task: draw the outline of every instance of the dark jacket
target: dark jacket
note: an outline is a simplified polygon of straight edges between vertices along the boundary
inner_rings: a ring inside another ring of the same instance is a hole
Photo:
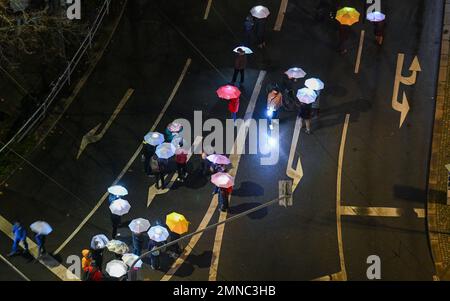
[[[240,70],[246,69],[247,59],[245,54],[242,55],[238,54],[235,60],[235,69]]]

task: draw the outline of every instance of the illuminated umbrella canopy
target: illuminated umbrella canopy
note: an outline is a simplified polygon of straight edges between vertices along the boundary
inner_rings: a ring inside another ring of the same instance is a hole
[[[94,236],[91,241],[91,248],[95,250],[104,249],[107,245],[109,241],[109,240],[105,235],[101,234]]]
[[[132,232],[140,234],[139,233],[147,232],[146,231],[150,228],[150,223],[148,220],[141,218],[137,218],[139,219],[135,219],[129,224],[129,228]]]
[[[129,250],[128,245],[124,242],[117,240],[111,240],[106,244],[106,248],[113,253],[121,255],[127,253]]]
[[[256,18],[261,19],[267,18],[270,14],[269,8],[259,5],[254,7],[250,10],[251,15]]]
[[[128,195],[128,193],[127,189],[122,186],[118,185],[116,185],[108,188],[108,192],[111,194],[118,196],[124,196]]]
[[[53,230],[51,226],[46,222],[42,221],[37,221],[30,225],[31,230],[36,233],[42,235],[49,235]]]
[[[144,141],[149,144],[153,146],[157,146],[164,142],[164,135],[160,133],[156,132],[148,132],[144,137]]]
[[[175,212],[172,213],[166,216],[166,224],[172,232],[179,234],[183,234],[189,231],[188,230],[189,223],[184,216]]]
[[[338,20],[340,24],[345,25],[351,26],[359,21],[360,14],[356,9],[349,7],[345,7],[339,10],[338,9],[336,16],[336,20]]]
[[[231,163],[230,159],[223,155],[212,154],[214,155],[209,155],[207,158],[207,160],[215,164],[226,165],[230,164]]]
[[[306,72],[301,68],[297,67],[293,67],[286,71],[285,73],[289,78],[293,78],[298,79],[302,78],[306,76]]]
[[[239,98],[241,94],[240,90],[236,87],[232,85],[227,85],[220,87],[216,92],[219,98],[225,99],[228,100],[236,98]]]
[[[113,260],[107,264],[106,268],[106,272],[112,277],[119,278],[123,276],[127,273],[128,268],[126,264],[123,261],[119,260]]]
[[[317,95],[315,91],[311,89],[307,88],[303,88],[298,90],[297,95],[298,100],[303,103],[308,104],[315,102]]]
[[[131,206],[128,201],[127,201],[123,199],[118,199],[114,201],[113,201],[109,207],[110,211],[114,214],[117,215],[122,216],[128,213],[131,207]]]
[[[376,11],[375,12],[369,13],[367,15],[367,20],[371,21],[372,22],[380,22],[384,20],[385,20],[386,15],[380,12]]]
[[[167,129],[172,133],[178,133],[182,131],[183,130],[183,126],[179,123],[175,122],[170,123],[167,127]]]
[[[310,78],[305,81],[305,86],[310,89],[317,91],[324,89],[324,84],[320,79],[316,78]]]
[[[211,182],[218,187],[223,188],[228,188],[234,186],[234,177],[233,177],[227,173],[221,172],[220,172],[211,176]]]
[[[136,255],[131,253],[127,253],[122,255],[122,261],[129,267],[140,257]],[[134,267],[139,268],[141,267],[143,263],[142,260],[138,260],[134,266]]]
[[[176,135],[172,140],[171,142],[177,149],[180,148],[180,144],[182,144],[184,146],[186,145],[186,141],[182,136],[178,135]]]
[[[164,159],[168,159],[173,156],[175,155],[176,147],[171,143],[162,143],[156,148],[156,152],[155,152],[158,157],[159,158]]]
[[[159,242],[166,241],[169,236],[169,233],[167,229],[163,227],[158,225],[158,226],[151,227],[149,231],[148,230],[148,235],[150,239],[156,242]]]
[[[253,54],[253,51],[249,48],[245,46],[238,46],[240,47],[236,47],[233,51],[233,52],[238,53],[239,53],[238,49],[239,49],[243,50],[245,54]]]

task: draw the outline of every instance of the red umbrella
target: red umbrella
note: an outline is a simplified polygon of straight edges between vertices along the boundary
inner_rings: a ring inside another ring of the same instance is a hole
[[[241,94],[240,90],[236,87],[231,85],[226,85],[221,87],[216,91],[216,92],[219,98],[220,98],[228,100],[238,98]]]

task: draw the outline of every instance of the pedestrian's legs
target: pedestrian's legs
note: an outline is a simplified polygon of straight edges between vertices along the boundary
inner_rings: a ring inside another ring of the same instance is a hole
[[[22,240],[24,248],[24,252],[29,252],[28,244],[26,238],[25,238]]]
[[[241,84],[244,83],[245,75],[245,69],[241,69],[240,72],[240,82]]]
[[[311,119],[305,119],[306,129],[307,133],[309,134],[311,130]]]
[[[233,112],[232,115],[234,122],[236,122],[237,114],[236,112]]]
[[[238,73],[239,71],[238,69],[234,69],[234,71],[232,79],[232,83],[234,84],[236,82]]]
[[[13,255],[17,253],[18,249],[19,241],[18,239],[14,239],[14,240],[11,253],[9,254],[12,255]]]
[[[115,239],[117,235],[117,224],[113,223],[112,228],[112,238]]]
[[[182,171],[182,175],[183,179],[186,178],[187,172],[187,165],[185,162],[184,165],[183,163],[181,167]]]
[[[162,172],[160,172],[161,186],[162,189],[166,188],[165,187],[165,181],[164,177],[165,179],[165,174]]]

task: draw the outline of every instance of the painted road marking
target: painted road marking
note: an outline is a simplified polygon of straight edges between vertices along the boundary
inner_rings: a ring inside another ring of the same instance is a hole
[[[172,177],[170,181],[167,185],[165,189],[157,189],[156,187],[156,183],[150,186],[148,191],[147,206],[148,207],[149,207],[156,196],[157,195],[159,195],[167,193],[171,189],[173,185],[176,181],[178,174],[175,172]],[[194,141],[193,145],[192,145],[189,153],[188,154],[187,163],[190,159],[196,148],[200,145],[201,145],[203,137],[199,136],[197,136]]]
[[[299,117],[297,117],[294,130],[288,161],[286,172],[287,176],[293,179],[293,188],[292,186],[293,192],[294,192],[303,176],[303,169],[302,167],[300,155],[297,161],[297,164],[295,169],[292,167],[294,156],[296,153],[297,146],[301,128],[302,124],[302,119]]]
[[[405,120],[410,109],[410,108],[406,94],[404,92],[401,104],[398,100],[399,94],[400,84],[402,84],[410,86],[415,84],[417,79],[417,73],[422,71],[417,55],[414,59],[409,69],[412,74],[408,77],[402,76],[402,72],[404,63],[404,53],[399,53],[398,55],[396,71],[394,83],[393,93],[392,100],[392,108],[397,111],[401,113],[400,119],[400,123],[399,128],[401,128]]]
[[[204,18],[202,19],[207,20],[209,15],[212,3],[212,0],[208,0],[207,6],[205,11]]]
[[[3,261],[9,266],[16,272],[25,280],[28,281],[32,281],[27,277],[11,263],[5,258],[1,255],[0,254],[0,259]]]
[[[359,71],[361,60],[363,46],[364,42],[365,32],[364,30],[361,30],[359,46],[357,56],[355,67],[355,71],[354,72],[355,74],[359,73]]]
[[[359,216],[382,217],[398,217],[405,216],[407,212],[404,208],[382,207],[368,207],[346,206],[341,206],[341,215],[354,216]],[[414,211],[418,218],[425,218],[425,209],[418,208],[414,208]]]
[[[339,153],[338,166],[337,178],[336,205],[337,230],[340,265],[341,271],[334,275],[338,276],[332,280],[337,280],[346,281],[347,277],[345,263],[343,247],[342,232],[341,215],[341,201],[342,193],[341,189],[342,181],[342,174],[343,164],[345,149],[346,140],[348,129],[350,114],[347,114],[346,116],[342,134]]]
[[[182,72],[168,100],[157,118],[150,131],[154,131],[157,127],[160,121],[174,98],[192,62],[191,58],[189,58],[186,63]],[[96,205],[80,224],[73,232],[53,254],[58,254],[73,238],[89,220],[102,204],[106,200],[108,196],[108,192],[105,192]],[[141,152],[143,147],[142,142],[138,148],[132,156],[119,175],[116,179],[111,186],[116,185],[121,179],[125,174]]]
[[[101,140],[104,136],[114,121],[128,101],[134,92],[134,89],[128,89],[124,96],[116,108],[108,121],[100,133],[96,134],[101,125],[101,123],[89,131],[82,139],[80,147],[77,156],[78,160],[85,149],[89,144],[95,143]]]
[[[232,150],[236,150],[239,145],[240,149],[230,155],[230,160],[233,167],[230,171],[229,174],[236,177],[242,153],[244,152],[248,131],[250,124],[250,120],[252,117],[262,86],[263,81],[266,75],[266,71],[260,71],[260,73],[251,97],[244,119],[244,127],[240,129]],[[225,227],[225,224],[222,224],[217,227],[215,236],[210,269],[209,274],[209,281],[217,281],[217,273],[223,236]],[[227,219],[227,212],[220,212],[219,223]],[[244,141],[241,143],[237,143],[237,141]]]
[[[47,255],[44,259],[39,260],[39,262],[49,269],[51,272],[64,281],[79,281],[80,279],[70,271],[58,262],[51,256]],[[4,218],[5,217],[0,216],[0,230],[7,235],[10,239],[14,239],[12,232],[13,225]],[[35,242],[27,238],[27,242],[29,246],[29,251],[32,256],[37,259],[38,255],[38,247]]]
[[[287,7],[288,3],[288,0],[281,0],[281,2],[278,14],[274,28],[274,31],[280,31],[283,23]]]

